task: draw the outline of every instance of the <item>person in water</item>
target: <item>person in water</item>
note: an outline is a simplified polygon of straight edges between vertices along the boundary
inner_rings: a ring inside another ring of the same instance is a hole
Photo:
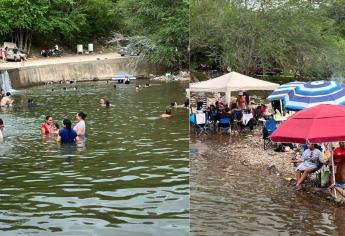
[[[3,137],[4,137],[3,133],[4,127],[4,123],[2,119],[0,117],[0,142],[3,142]]]
[[[108,99],[107,101],[106,99],[105,106],[106,107],[108,108],[113,106]]]
[[[29,108],[38,107],[39,105],[34,102],[33,99],[28,99],[27,104],[27,105]]]
[[[86,127],[85,120],[87,115],[83,112],[81,111],[76,114],[76,117],[77,123],[74,127],[73,130],[77,133],[78,137],[78,139],[83,140],[85,139],[86,131]]]
[[[41,126],[41,133],[47,135],[51,133],[53,133],[53,120],[52,116],[48,115],[47,115],[45,119],[45,124],[44,122]]]
[[[161,118],[169,118],[173,115],[171,115],[171,110],[170,109],[166,109],[165,113],[161,115]]]
[[[59,124],[56,122],[54,122],[52,126],[53,133],[52,131],[53,134],[58,134],[59,132]]]
[[[5,97],[2,98],[0,102],[0,106],[3,107],[5,106],[12,107],[14,101],[13,100],[11,97],[11,93],[9,92],[7,92]]]
[[[77,133],[72,129],[72,124],[70,120],[68,119],[64,119],[63,122],[64,128],[59,131],[58,134],[57,141],[62,143],[73,143],[75,142],[77,137]]]
[[[103,97],[102,96],[99,100],[99,104],[102,106],[105,106],[105,98]]]

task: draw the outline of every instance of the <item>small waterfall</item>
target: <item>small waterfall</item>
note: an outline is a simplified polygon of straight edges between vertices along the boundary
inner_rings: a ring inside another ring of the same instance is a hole
[[[12,87],[11,82],[9,75],[7,71],[2,71],[0,75],[0,88],[1,88],[6,92],[4,93],[8,92],[12,92],[14,91]]]

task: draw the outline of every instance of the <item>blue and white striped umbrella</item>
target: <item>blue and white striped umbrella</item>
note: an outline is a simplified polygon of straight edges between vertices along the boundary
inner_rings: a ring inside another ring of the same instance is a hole
[[[288,92],[287,96],[285,98],[285,108],[288,110],[292,110],[296,111],[301,110],[321,104],[340,104],[345,105],[345,87],[338,82],[332,81],[315,81],[301,84]]]
[[[273,92],[267,99],[271,101],[285,99],[283,98],[287,97],[289,92],[299,86],[305,84],[305,82],[295,81],[296,82],[292,82],[285,84],[284,84],[280,86],[275,90]]]

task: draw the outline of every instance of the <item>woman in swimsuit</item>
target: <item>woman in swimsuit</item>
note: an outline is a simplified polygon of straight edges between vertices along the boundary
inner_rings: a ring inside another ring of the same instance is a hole
[[[48,115],[47,117],[46,115],[45,124],[44,122],[41,126],[41,133],[46,135],[52,133],[53,133],[53,120],[52,116]]]

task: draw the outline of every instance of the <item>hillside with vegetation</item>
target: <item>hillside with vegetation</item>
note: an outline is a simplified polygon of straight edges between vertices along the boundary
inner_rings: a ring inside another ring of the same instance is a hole
[[[319,0],[315,1],[293,0],[257,0],[253,1],[243,0],[220,0],[216,3],[212,0],[192,0],[190,18],[191,29],[190,34],[191,69],[196,69],[201,64],[207,68],[218,67],[224,71],[228,68],[249,75],[285,75],[295,77],[328,79],[333,76],[342,76],[345,70],[345,0]]]
[[[117,33],[123,34],[127,37],[147,37],[146,45],[141,45],[146,60],[152,63],[170,67],[182,66],[187,68],[188,62],[188,41],[189,23],[188,19],[189,5],[188,0],[142,0],[138,1],[130,0],[43,0],[39,1],[31,0],[0,0],[0,6],[2,13],[0,20],[0,42],[8,41],[16,43],[20,49],[30,54],[31,48],[42,48],[52,47],[56,44],[60,45],[67,49],[75,50],[77,44],[85,44],[92,43],[106,47],[109,40]]]

